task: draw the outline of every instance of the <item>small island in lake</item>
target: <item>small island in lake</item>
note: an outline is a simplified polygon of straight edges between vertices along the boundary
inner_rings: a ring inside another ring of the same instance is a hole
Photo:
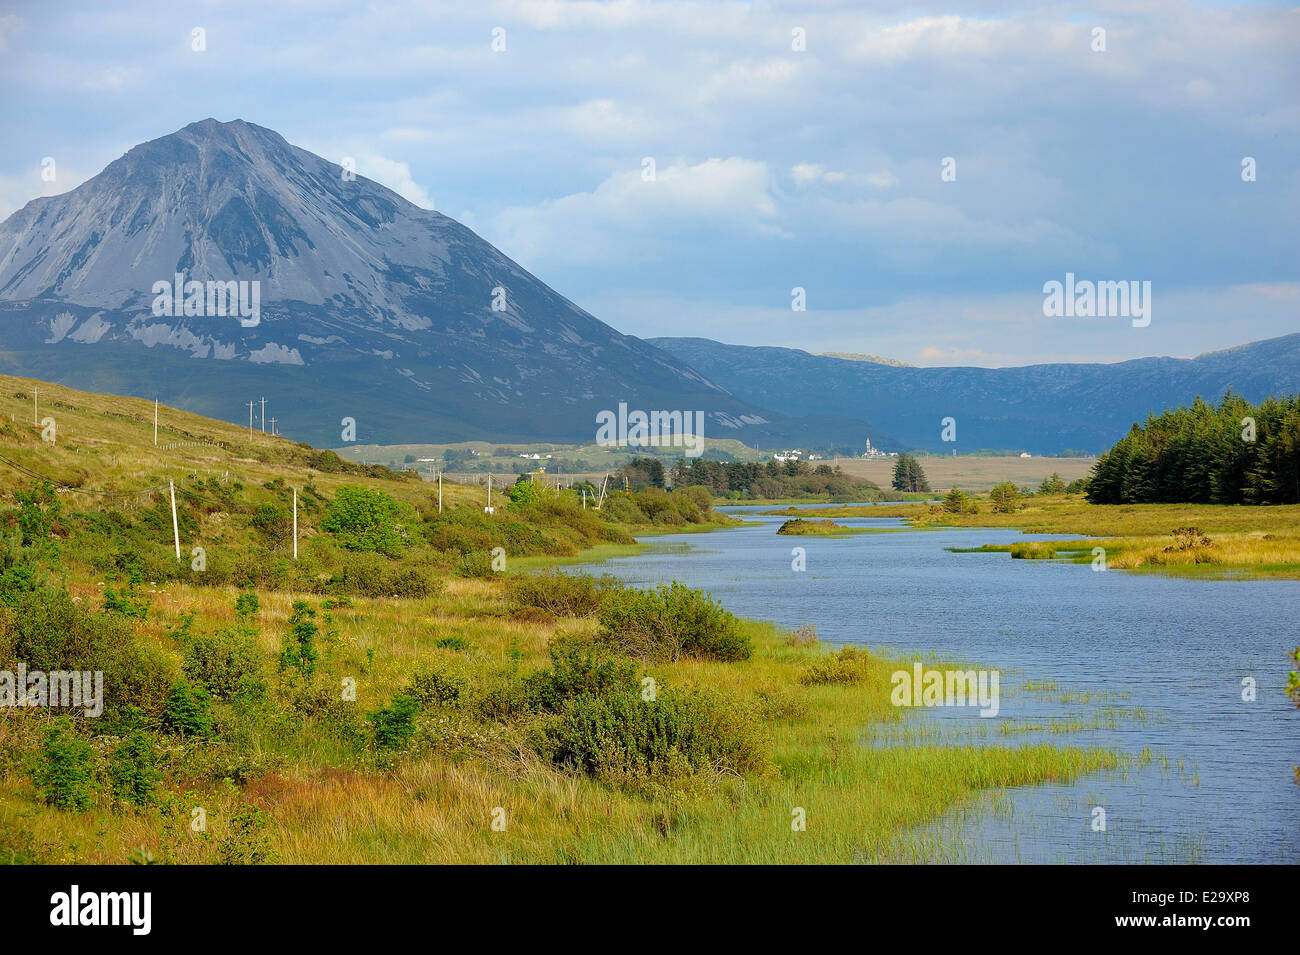
[[[848,528],[838,524],[828,519],[818,520],[808,520],[800,518],[796,518],[783,523],[776,533],[780,535],[836,535],[852,533],[854,529]]]

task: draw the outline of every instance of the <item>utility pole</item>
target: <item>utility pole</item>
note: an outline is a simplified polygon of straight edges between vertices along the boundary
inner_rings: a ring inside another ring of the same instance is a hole
[[[264,434],[266,429],[265,427],[266,423],[265,408],[266,399],[262,396],[261,401],[261,430]]]
[[[158,400],[155,398],[154,432],[154,446],[157,447],[158,441]]]
[[[296,561],[298,557],[298,528],[297,505],[297,492],[295,486],[293,492],[293,557]]]
[[[438,476],[438,505],[439,513],[442,514],[442,471],[439,469]]]
[[[171,509],[174,537],[176,558],[178,562],[181,560],[181,554],[179,538],[177,515],[175,499],[174,482],[169,480],[171,503]]]
[[[272,436],[276,436],[276,427],[275,429],[276,418],[272,416],[271,421],[272,426],[271,431]]]
[[[34,417],[33,422],[35,426],[39,427],[38,400],[38,389],[34,388],[33,392],[34,412]]]
[[[253,416],[254,400],[249,400],[249,432],[250,440],[252,439],[253,431]]]

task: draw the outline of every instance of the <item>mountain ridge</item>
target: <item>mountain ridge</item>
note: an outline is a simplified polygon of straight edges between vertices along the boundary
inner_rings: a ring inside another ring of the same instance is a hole
[[[1229,388],[1256,402],[1272,394],[1300,391],[1300,332],[1187,358],[1149,357],[1114,363],[1053,363],[990,369],[973,366],[912,367],[875,364],[816,355],[802,350],[772,346],[728,345],[702,338],[651,338],[651,342],[760,408],[778,406],[793,415],[808,414],[829,400],[853,409],[859,416],[883,423],[908,448],[936,451],[1021,448],[1040,455],[1069,449],[1099,452],[1123,436],[1134,421],[1200,396],[1215,401]],[[957,442],[944,442],[942,420],[951,416],[957,423]],[[815,399],[807,389],[809,380],[819,383]]]

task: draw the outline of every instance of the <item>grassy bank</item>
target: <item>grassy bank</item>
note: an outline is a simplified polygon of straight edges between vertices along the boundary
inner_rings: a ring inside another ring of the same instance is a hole
[[[1056,545],[1057,556],[1085,564],[1095,561],[1094,548],[1104,548],[1107,567],[1134,571],[1216,578],[1241,577],[1300,579],[1300,505],[1266,506],[1190,504],[1095,505],[1077,496],[1033,496],[1022,498],[1017,511],[996,513],[983,498],[976,513],[953,513],[937,505],[891,505],[819,508],[803,512],[806,516],[833,517],[863,516],[904,518],[909,527],[921,529],[948,526],[1017,528],[1028,534],[1082,534],[1082,539]],[[1009,552],[1020,545],[989,545],[978,550]]]

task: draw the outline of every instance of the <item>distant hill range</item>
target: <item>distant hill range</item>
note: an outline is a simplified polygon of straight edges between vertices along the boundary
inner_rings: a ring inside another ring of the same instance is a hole
[[[366,445],[468,441],[592,443],[599,410],[705,411],[707,437],[737,439],[762,448],[808,446],[948,449],[938,441],[940,417],[958,418],[958,448],[1103,449],[1146,413],[1232,386],[1250,398],[1296,388],[1297,336],[1188,360],[1150,359],[1113,365],[1053,365],[1014,369],[912,368],[871,356],[823,357],[792,349],[731,346],[701,339],[644,340],[622,334],[564,298],[460,223],[407,201],[385,187],[287,142],[274,131],[242,121],[204,120],[132,149],[87,182],[63,195],[35,199],[0,224],[0,371],[104,393],[156,398],[182,409],[236,423],[247,421],[248,401],[266,398],[268,417],[285,436],[328,448],[344,444],[343,418],[355,419],[355,440]],[[214,300],[258,283],[256,316],[212,309]],[[179,309],[158,309],[159,283],[178,284]],[[202,284],[192,313],[189,283]]]
[[[1163,409],[1192,401],[1197,395],[1216,401],[1229,388],[1254,402],[1271,395],[1300,391],[1300,333],[1186,358],[1146,358],[1110,364],[1049,364],[993,369],[970,367],[916,368],[815,355],[798,349],[728,345],[701,338],[654,338],[651,343],[672,354],[736,396],[759,408],[777,408],[792,416],[834,413],[879,423],[907,448],[932,450],[1023,449],[1038,455],[1069,449],[1100,452],[1126,433],[1131,424]],[[947,416],[957,420],[957,444],[941,441],[941,420]]]

